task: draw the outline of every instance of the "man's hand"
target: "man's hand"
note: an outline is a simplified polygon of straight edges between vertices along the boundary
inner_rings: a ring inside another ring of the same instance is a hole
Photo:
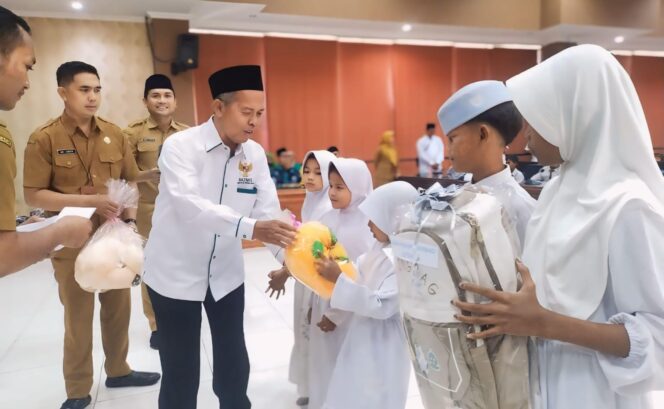
[[[330,320],[327,316],[323,315],[322,319],[321,320],[317,325],[323,332],[330,332],[335,330],[336,328],[336,324]]]
[[[56,229],[57,241],[65,247],[76,248],[82,247],[88,239],[92,231],[92,225],[91,221],[85,218],[76,216],[66,216],[58,220],[54,225]]]
[[[285,294],[285,283],[290,275],[288,269],[285,267],[280,268],[282,269],[271,271],[268,275],[269,279],[268,287],[265,292],[272,291],[269,296],[272,297],[276,292],[276,299],[278,299],[281,295]]]
[[[112,219],[118,217],[121,211],[120,205],[110,200],[107,195],[90,195],[91,201],[91,206],[96,208],[96,213],[101,216],[107,219]]]
[[[155,168],[146,171],[142,171],[139,173],[139,177],[136,179],[140,182],[159,182],[160,180],[161,173],[159,169],[155,167]]]
[[[329,281],[333,283],[337,282],[338,278],[342,273],[338,263],[336,263],[332,258],[324,257],[315,261],[314,264],[317,271],[322,277]]]
[[[254,230],[253,239],[269,244],[276,245],[283,248],[288,247],[295,240],[296,234],[296,228],[289,224],[276,220],[271,220],[267,221],[257,221],[254,226]]]

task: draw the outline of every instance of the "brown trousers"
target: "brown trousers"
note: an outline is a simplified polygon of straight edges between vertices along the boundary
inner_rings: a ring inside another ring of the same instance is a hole
[[[139,205],[137,213],[137,227],[138,231],[144,238],[148,239],[152,226],[151,221],[154,209],[154,204],[139,202]],[[141,285],[142,303],[144,314],[148,321],[150,329],[153,332],[157,330],[155,314],[146,286],[143,282]]]
[[[58,284],[59,296],[64,309],[64,322],[65,326],[63,371],[68,399],[83,398],[90,393],[93,383],[93,334],[94,294],[82,290],[74,278],[74,258],[55,258],[51,259],[55,272],[55,278]],[[127,376],[131,370],[126,360],[128,352],[128,331],[131,306],[129,289],[113,290],[98,294],[101,305],[100,314],[102,341],[105,357],[105,372],[110,377]]]

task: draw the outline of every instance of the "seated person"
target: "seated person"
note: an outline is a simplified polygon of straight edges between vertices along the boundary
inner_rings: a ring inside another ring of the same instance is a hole
[[[530,179],[530,184],[540,185],[544,184],[553,178],[559,175],[560,171],[559,166],[543,166],[537,174],[533,175]]]
[[[337,157],[341,156],[340,155],[340,152],[337,146],[331,146],[327,148],[327,151],[333,154]]]
[[[512,175],[517,182],[517,183],[522,184],[525,182],[525,178],[522,172],[517,168],[519,163],[518,158],[516,155],[509,155],[506,160],[507,164],[510,168]]]
[[[271,176],[277,188],[299,186],[301,179],[301,164],[295,162],[294,157],[294,153],[283,146],[276,151],[277,161],[271,170]]]

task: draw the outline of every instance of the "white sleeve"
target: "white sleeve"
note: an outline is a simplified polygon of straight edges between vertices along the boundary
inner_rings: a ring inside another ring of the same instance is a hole
[[[161,178],[159,186],[160,191],[166,192],[173,201],[173,205],[180,219],[178,223],[187,223],[203,231],[207,231],[228,237],[238,237],[243,217],[240,213],[228,206],[212,202],[202,196],[199,181],[199,173],[194,164],[192,158],[186,158],[181,150],[168,141],[163,146],[159,161],[159,168],[161,172]]]
[[[657,389],[664,389],[664,289],[664,252],[661,247],[664,242],[664,216],[650,209],[642,202],[631,202],[621,212],[611,235],[609,246],[609,285],[612,290],[617,313],[608,322],[624,324],[629,336],[630,351],[626,359],[597,353],[600,365],[612,389],[617,393],[625,395],[638,395]]]
[[[281,208],[276,188],[270,174],[269,169],[265,155],[263,153],[263,160],[254,161],[257,167],[255,177],[257,192],[257,199],[251,213],[250,218],[243,218],[241,225],[246,222],[245,231],[250,233],[247,237],[253,237],[253,228],[257,220],[272,220],[278,218],[281,211]],[[281,264],[284,262],[284,254],[283,249],[277,246],[268,244],[267,247]],[[240,230],[243,230],[241,226]]]
[[[517,172],[515,176],[515,180],[520,184],[524,182],[525,177],[524,177],[523,173],[517,170]]]
[[[352,312],[358,315],[376,319],[387,319],[399,312],[397,281],[396,275],[392,272],[383,282],[377,290],[373,290],[363,285],[356,283],[344,275],[340,276],[335,286],[331,300],[331,306],[334,308]]]

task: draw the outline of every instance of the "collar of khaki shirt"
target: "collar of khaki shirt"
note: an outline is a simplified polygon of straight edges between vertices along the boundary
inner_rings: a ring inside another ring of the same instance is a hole
[[[67,111],[63,111],[61,118],[62,123],[68,135],[72,136],[76,133],[77,129],[80,130],[74,119],[65,112]],[[102,129],[99,122],[95,116],[92,116],[91,131],[101,131]],[[81,135],[88,137],[81,129]]]

